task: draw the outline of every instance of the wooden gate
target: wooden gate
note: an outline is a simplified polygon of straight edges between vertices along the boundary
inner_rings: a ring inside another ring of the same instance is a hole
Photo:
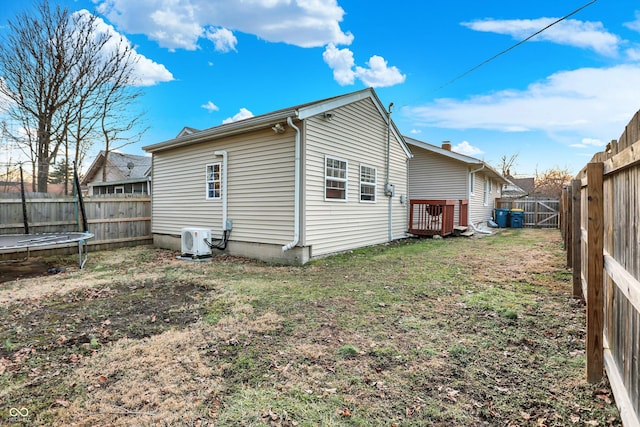
[[[524,210],[523,222],[523,226],[535,228],[558,228],[560,215],[560,200],[554,199],[545,199],[528,198],[524,199],[517,199],[513,200],[507,199],[496,199],[495,204],[495,208],[518,209]]]

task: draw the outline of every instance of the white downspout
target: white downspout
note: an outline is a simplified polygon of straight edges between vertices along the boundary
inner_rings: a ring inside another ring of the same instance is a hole
[[[393,105],[393,102],[391,102],[388,107],[387,116],[387,149],[386,170],[385,193],[388,197],[388,242],[393,240],[393,194],[393,190],[390,183],[390,171],[391,165],[390,154],[390,137],[391,115],[391,109]]]
[[[477,169],[470,171],[470,173],[475,173],[480,171],[484,169],[485,168],[485,164],[484,164]]]
[[[287,117],[287,124],[296,131],[295,142],[295,159],[294,172],[295,176],[294,187],[294,233],[293,240],[282,247],[283,252],[293,248],[299,243],[300,229],[300,205],[301,201],[300,192],[301,182],[300,172],[301,142],[300,129],[294,125],[291,117]]]
[[[227,152],[224,150],[219,150],[214,152],[214,155],[218,156],[222,156],[222,194],[222,231],[227,231],[228,227],[227,220],[228,201],[227,194]]]

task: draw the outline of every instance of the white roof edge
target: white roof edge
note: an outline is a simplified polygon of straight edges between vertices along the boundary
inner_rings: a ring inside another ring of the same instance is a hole
[[[408,144],[416,146],[420,148],[458,160],[463,162],[469,164],[479,165],[484,163],[483,161],[475,158],[451,151],[410,137],[404,137]]]
[[[509,180],[496,171],[492,166],[482,160],[478,159],[451,151],[410,137],[405,137],[405,139],[409,145],[413,145],[426,150],[451,158],[465,163],[471,165],[482,165],[484,168],[489,170],[505,183],[512,184]]]
[[[303,106],[298,109],[298,118],[303,119],[337,108],[365,99],[369,98],[373,99],[371,88],[358,91],[326,100],[317,102],[307,106]]]
[[[388,118],[387,112],[372,88],[368,88],[316,103],[306,106],[300,107],[298,111],[298,118],[303,119],[325,112],[359,101],[366,99],[371,99],[379,112],[386,122]],[[413,155],[406,143],[405,139],[397,129],[394,122],[391,120],[391,129],[396,139],[400,144],[407,157],[412,159]]]
[[[214,137],[218,138],[233,135],[252,130],[264,128],[288,117],[296,118],[302,120],[321,113],[347,105],[351,103],[370,98],[386,122],[388,117],[386,111],[372,88],[367,88],[358,91],[311,103],[300,105],[235,122],[217,126],[189,134],[182,135],[166,141],[141,147],[145,151],[151,153],[179,147],[208,140]],[[414,157],[405,140],[392,121],[391,130],[408,158]]]
[[[175,138],[162,142],[142,147],[143,150],[151,153],[207,140],[213,137],[218,137],[229,136],[251,130],[259,129],[267,127],[278,121],[286,119],[288,117],[294,117],[298,114],[295,109],[289,109],[263,115],[214,127],[190,134]]]

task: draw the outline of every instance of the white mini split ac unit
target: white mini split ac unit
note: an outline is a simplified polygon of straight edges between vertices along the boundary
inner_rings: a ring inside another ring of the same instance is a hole
[[[207,242],[211,242],[211,230],[202,228],[183,228],[181,231],[181,250],[182,256],[188,256],[193,258],[210,256],[212,252]]]

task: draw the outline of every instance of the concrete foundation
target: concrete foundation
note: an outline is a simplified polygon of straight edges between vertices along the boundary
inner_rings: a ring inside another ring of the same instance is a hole
[[[251,258],[271,263],[285,264],[290,265],[302,265],[310,261],[310,247],[296,247],[287,251],[282,251],[282,244],[269,244],[235,241],[229,241],[227,247],[224,251],[213,249],[211,254],[224,254]],[[153,241],[154,245],[161,248],[172,250],[179,252],[181,251],[181,239],[179,235],[175,235],[153,234]]]

